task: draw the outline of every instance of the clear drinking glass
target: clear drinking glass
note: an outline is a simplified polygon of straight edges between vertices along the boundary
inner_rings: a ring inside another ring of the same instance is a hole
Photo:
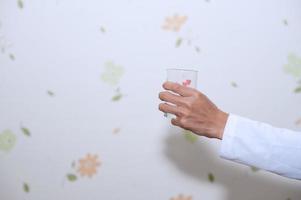
[[[197,81],[198,71],[194,70],[186,69],[171,68],[167,69],[167,81],[175,82],[180,84],[186,86],[186,87],[197,88]],[[175,115],[167,114],[169,113],[164,113],[164,116],[167,117],[172,117]]]

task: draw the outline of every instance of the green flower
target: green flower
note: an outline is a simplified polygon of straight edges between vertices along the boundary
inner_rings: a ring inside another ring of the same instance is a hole
[[[101,80],[110,85],[114,86],[118,84],[120,80],[124,73],[124,70],[122,66],[117,65],[111,61],[105,63],[105,69],[103,73],[101,75]]]
[[[7,152],[8,152],[15,146],[16,140],[16,136],[9,130],[4,130],[0,135],[0,150]]]
[[[288,62],[285,66],[284,64],[284,70],[291,75],[297,78],[300,78],[301,76],[301,58],[297,56],[296,55],[291,53],[291,54],[288,55],[287,60],[288,58]]]

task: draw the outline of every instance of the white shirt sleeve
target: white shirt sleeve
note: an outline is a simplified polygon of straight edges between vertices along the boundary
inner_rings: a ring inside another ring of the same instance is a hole
[[[263,169],[283,176],[301,180],[301,132],[284,129],[276,128],[268,124],[255,121],[235,115],[230,114],[227,121],[224,131],[220,152],[221,157],[229,160]]]

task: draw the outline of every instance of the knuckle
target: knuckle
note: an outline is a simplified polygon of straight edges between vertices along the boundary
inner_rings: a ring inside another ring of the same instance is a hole
[[[176,114],[176,116],[180,117],[184,117],[184,113],[180,110],[178,110]]]
[[[178,91],[181,87],[181,85],[180,85],[176,83],[175,83],[173,87],[174,90]]]
[[[175,104],[179,105],[177,106],[181,106],[185,105],[185,100],[186,102],[185,98],[184,98],[180,96],[174,95],[172,96],[175,102]]]
[[[191,109],[193,104],[191,101],[185,101],[185,106],[187,109]]]
[[[187,117],[191,115],[191,111],[187,109],[186,108],[183,112],[185,117],[186,116]]]
[[[202,98],[202,94],[196,91],[196,92],[193,93],[193,96],[197,99],[201,99]]]
[[[197,99],[198,100],[205,101],[207,98],[207,96],[200,92],[197,92],[197,97],[196,95]]]
[[[179,121],[182,127],[185,127],[187,123],[187,119],[184,117],[182,117],[182,119],[181,117]]]
[[[186,109],[180,107],[178,110],[179,110],[178,113],[179,111],[179,116],[182,117],[187,117],[189,115],[189,111]]]

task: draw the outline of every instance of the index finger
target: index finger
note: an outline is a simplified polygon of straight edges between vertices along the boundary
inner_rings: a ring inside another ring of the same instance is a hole
[[[173,82],[168,81],[164,83],[163,86],[164,89],[169,90],[182,96],[192,96],[195,90],[192,88],[190,88],[186,86],[184,86],[174,82]]]

